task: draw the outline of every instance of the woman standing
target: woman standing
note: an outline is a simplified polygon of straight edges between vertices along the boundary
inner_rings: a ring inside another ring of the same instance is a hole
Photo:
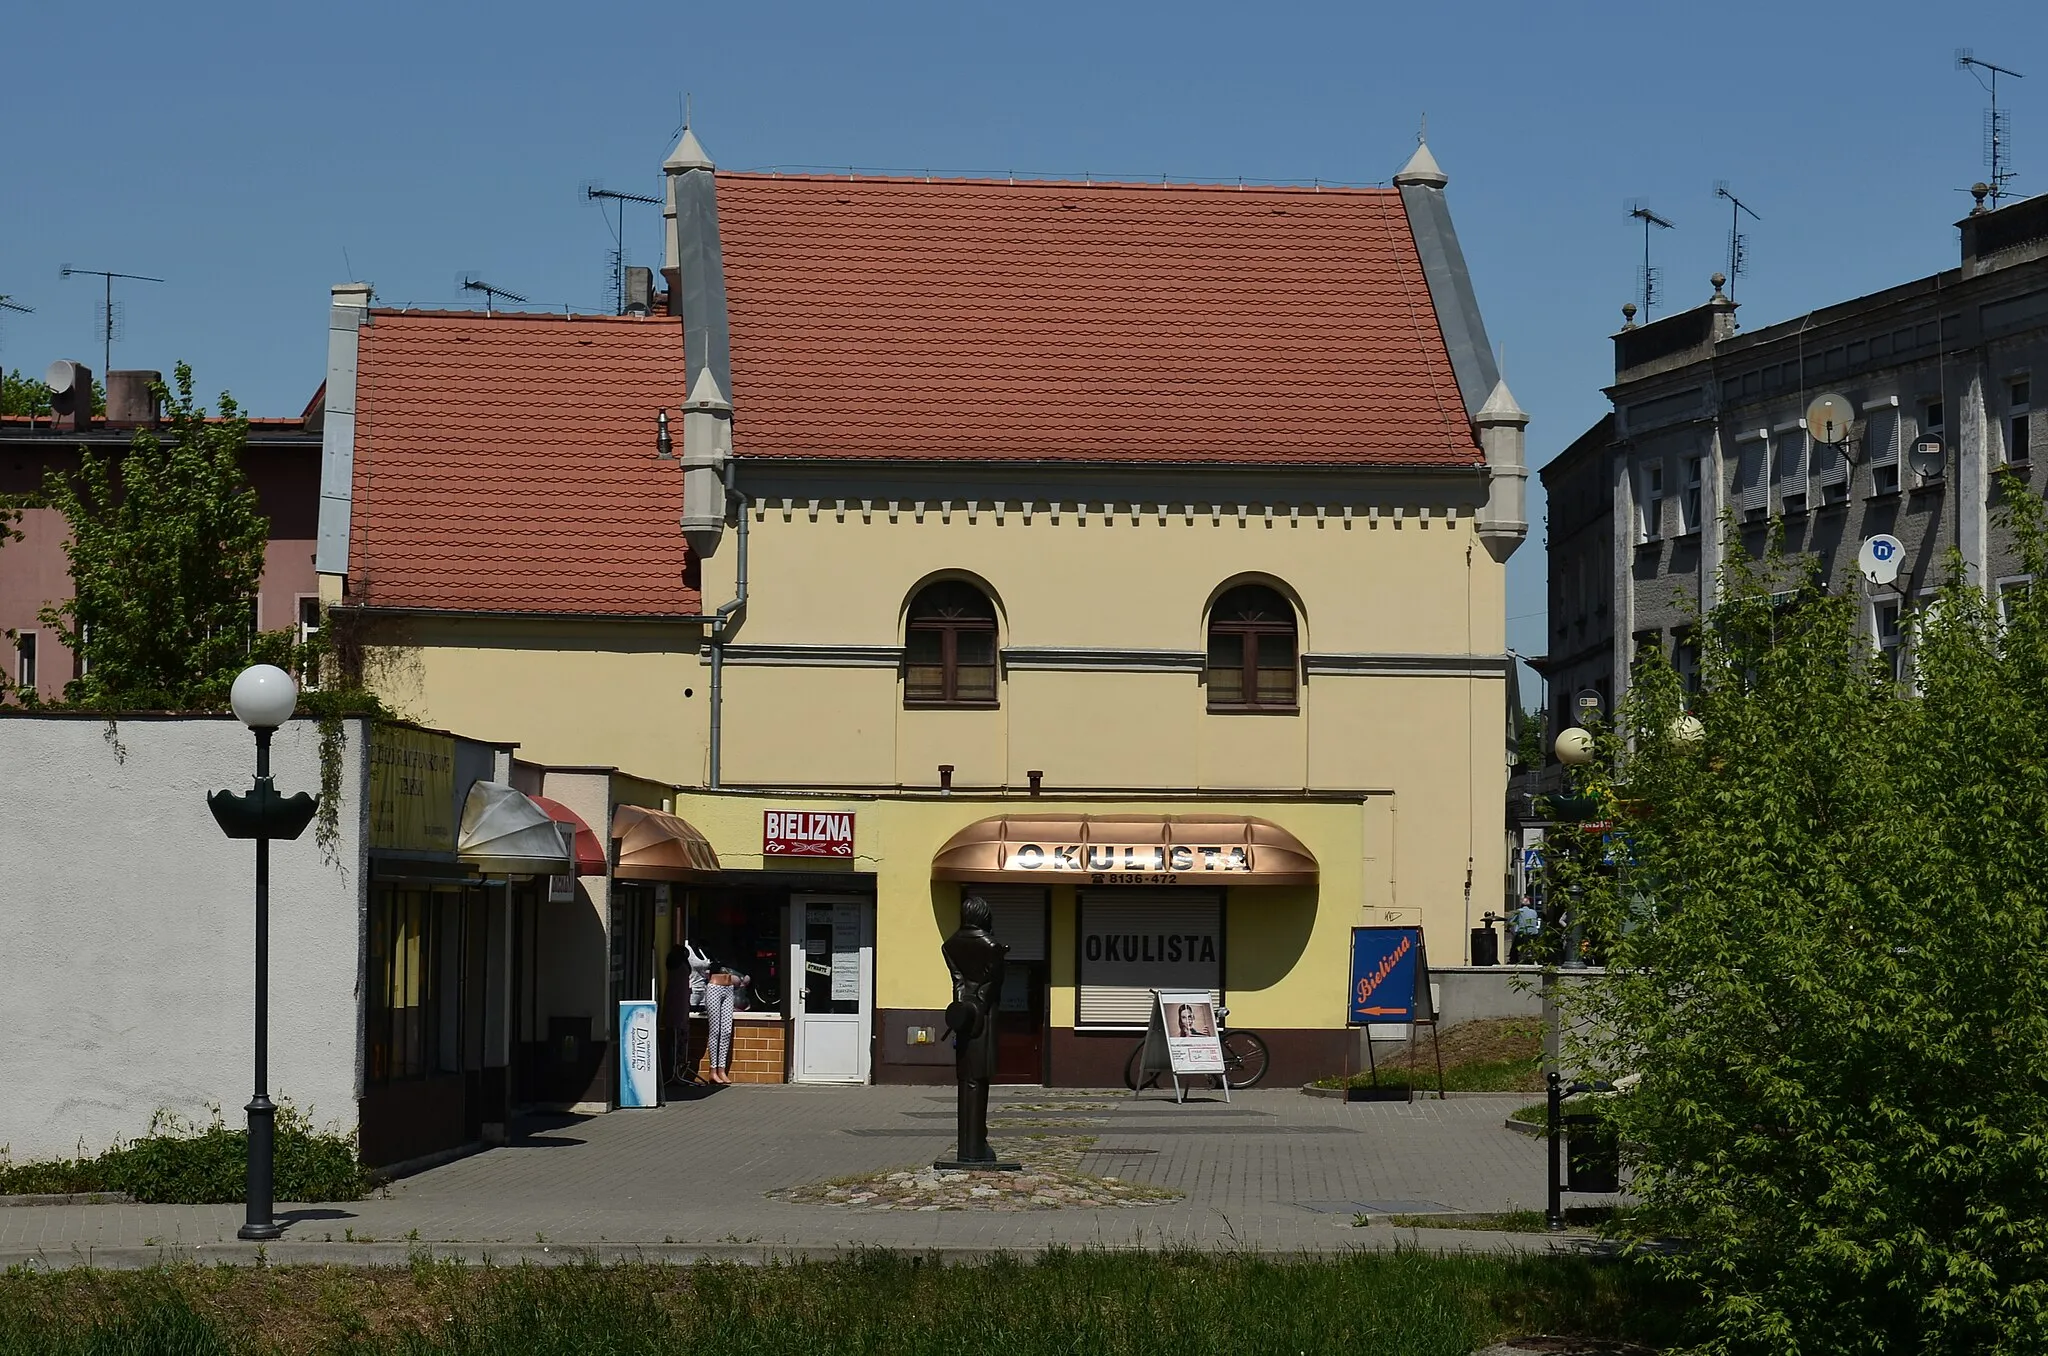
[[[710,964],[706,985],[704,1004],[709,1033],[708,1038],[710,1062],[709,1081],[715,1084],[728,1084],[732,1082],[727,1072],[730,1059],[736,989],[747,982],[747,977],[714,962]]]

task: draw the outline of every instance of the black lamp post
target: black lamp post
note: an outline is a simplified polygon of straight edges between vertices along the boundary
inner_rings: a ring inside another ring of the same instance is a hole
[[[237,717],[254,732],[257,746],[255,779],[250,793],[239,796],[224,790],[207,794],[208,807],[227,837],[256,840],[255,900],[254,1094],[246,1109],[248,1120],[248,1161],[245,1222],[237,1232],[240,1239],[260,1241],[279,1239],[283,1230],[273,1217],[274,1105],[267,1096],[268,907],[269,843],[272,838],[291,840],[300,837],[316,811],[317,798],[303,792],[283,798],[273,786],[269,763],[271,736],[295,709],[298,688],[290,675],[273,665],[255,665],[238,675],[231,690],[231,705]]]

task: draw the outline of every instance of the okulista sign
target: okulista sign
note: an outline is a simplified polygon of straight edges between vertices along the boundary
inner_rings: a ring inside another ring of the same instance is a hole
[[[764,812],[763,852],[765,856],[825,857],[850,858],[854,856],[854,838],[855,816],[850,812],[804,812],[771,810]]]
[[[1006,865],[1007,870],[1030,873],[1068,872],[1139,877],[1156,882],[1158,878],[1189,874],[1249,873],[1252,867],[1246,846],[1181,845],[1055,844],[1020,843],[1010,852]]]

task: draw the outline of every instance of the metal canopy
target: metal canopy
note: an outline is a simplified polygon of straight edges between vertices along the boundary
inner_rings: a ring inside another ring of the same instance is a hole
[[[618,843],[616,877],[629,880],[692,881],[717,875],[722,868],[713,846],[697,828],[677,816],[642,806],[617,805],[610,831]]]
[[[947,841],[934,858],[932,874],[938,880],[965,881],[1200,886],[1314,884],[1319,870],[1312,852],[1287,830],[1265,819],[1229,815],[1046,814],[992,817],[967,826]]]
[[[558,822],[532,800],[508,785],[480,780],[472,785],[464,803],[457,844],[457,859],[486,874],[541,876],[571,874],[574,870],[573,827]]]

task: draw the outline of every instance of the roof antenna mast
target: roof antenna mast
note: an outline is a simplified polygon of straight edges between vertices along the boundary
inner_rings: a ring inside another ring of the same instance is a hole
[[[1753,220],[1761,221],[1760,216],[1732,192],[1726,180],[1715,182],[1715,194],[1731,203],[1731,224],[1728,241],[1727,294],[1729,300],[1734,301],[1736,293],[1736,279],[1746,271],[1747,237],[1740,231],[1740,219],[1745,212]]]
[[[1651,311],[1656,295],[1659,272],[1651,266],[1650,240],[1652,227],[1668,230],[1674,229],[1674,223],[1664,218],[1650,209],[1644,200],[1634,199],[1627,204],[1628,216],[1642,221],[1644,234],[1643,262],[1639,277],[1642,305],[1643,323],[1647,324],[1651,317]]]
[[[609,256],[609,279],[615,307],[614,314],[623,315],[626,308],[625,275],[628,259],[624,244],[623,217],[625,204],[629,202],[642,204],[661,205],[662,198],[608,189],[593,181],[583,185],[586,200],[612,203],[615,208],[614,220],[607,222],[614,236],[614,247]]]
[[[506,289],[489,284],[477,278],[472,274],[463,274],[458,281],[463,290],[482,292],[485,296],[487,315],[492,315],[496,299],[501,297],[520,303],[527,303],[529,298]]]
[[[1974,57],[1971,49],[1961,48],[1956,51],[1956,68],[1968,70],[1989,93],[1990,105],[1984,120],[1984,157],[1988,170],[1987,183],[1991,208],[1995,211],[2003,197],[2009,196],[2005,185],[2016,176],[2010,165],[2011,151],[2009,126],[2006,113],[1999,108],[1997,77],[2025,78],[2021,73]],[[1980,70],[1989,73],[1989,78],[1979,74]]]
[[[75,268],[67,264],[60,268],[60,277],[67,278],[74,275],[102,277],[105,284],[104,297],[99,319],[103,342],[103,364],[101,374],[103,381],[110,371],[111,357],[111,345],[120,327],[121,315],[117,310],[112,295],[112,281],[117,278],[162,283],[163,279],[146,275],[137,275],[121,272]]]

